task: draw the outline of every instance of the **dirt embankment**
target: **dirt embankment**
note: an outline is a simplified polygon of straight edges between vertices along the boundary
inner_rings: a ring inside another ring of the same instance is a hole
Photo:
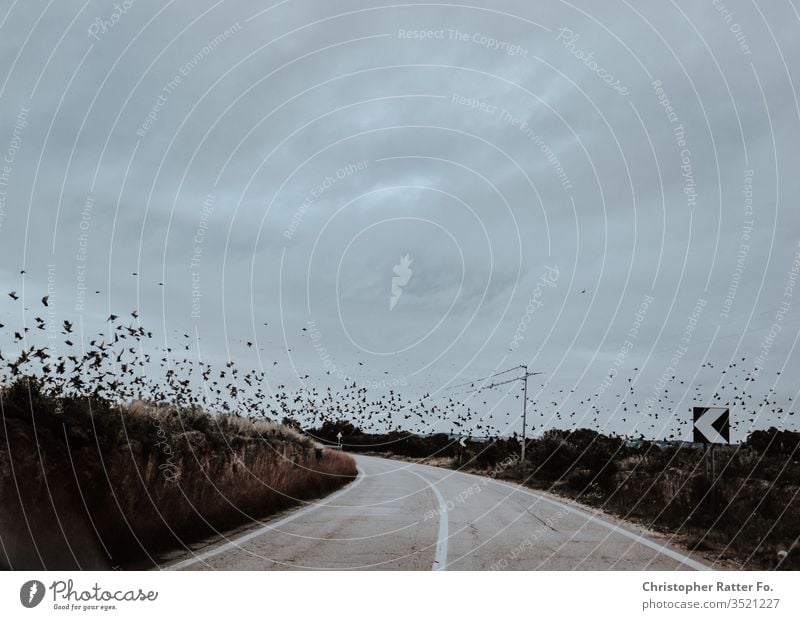
[[[118,566],[147,565],[155,555],[224,529],[230,528],[328,493],[348,483],[356,474],[355,462],[344,453],[318,449],[312,441],[283,426],[232,416],[137,403],[120,407],[107,402],[65,398],[55,401],[14,388],[3,390],[0,430],[0,568],[23,570],[52,569],[104,569]]]

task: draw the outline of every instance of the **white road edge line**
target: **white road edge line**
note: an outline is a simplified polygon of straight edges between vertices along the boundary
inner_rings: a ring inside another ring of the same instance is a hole
[[[621,526],[607,521],[591,513],[539,494],[494,480],[490,479],[494,483],[513,488],[551,504],[559,506],[592,522],[650,548],[687,566],[699,571],[709,571],[714,569],[709,566],[671,549],[665,545],[652,541],[643,535],[631,531]]]
[[[225,544],[169,566],[165,567],[165,570],[181,570],[188,567],[230,550],[240,548],[242,544],[277,528],[327,504],[356,487],[364,479],[364,471],[357,466],[357,477],[345,487],[320,501],[291,513],[284,518],[267,524],[262,527],[232,540]]]
[[[446,570],[447,565],[448,545],[448,526],[447,505],[439,490],[425,477],[409,468],[408,471],[423,480],[434,493],[439,507],[439,527],[434,559],[432,566],[432,571],[441,571]]]
[[[713,568],[671,549],[665,545],[652,541],[644,536],[631,531],[618,525],[605,520],[589,512],[521,487],[488,477],[478,476],[464,472],[455,472],[463,475],[482,479],[486,478],[489,482],[499,486],[506,487],[559,507],[632,540],[650,548],[687,566],[699,571],[711,571]]]

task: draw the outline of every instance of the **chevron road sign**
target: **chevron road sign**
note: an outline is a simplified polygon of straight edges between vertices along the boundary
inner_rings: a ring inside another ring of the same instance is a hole
[[[697,443],[726,444],[730,442],[730,415],[729,408],[717,407],[693,407],[694,431],[693,441]]]

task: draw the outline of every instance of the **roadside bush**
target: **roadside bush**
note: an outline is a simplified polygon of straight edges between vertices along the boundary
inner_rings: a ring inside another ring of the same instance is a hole
[[[317,448],[314,442],[288,427],[265,421],[255,421],[230,414],[211,414],[198,409],[164,406],[140,401],[120,406],[98,398],[53,398],[42,392],[39,383],[22,379],[0,391],[0,403],[5,424],[0,425],[0,550],[0,567],[18,569],[99,569],[141,561],[152,563],[159,553],[227,528],[258,519],[292,505],[324,495],[350,481],[356,474],[355,462],[347,454]]]

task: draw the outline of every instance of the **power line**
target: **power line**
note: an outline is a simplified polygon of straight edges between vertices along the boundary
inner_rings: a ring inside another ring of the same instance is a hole
[[[491,384],[477,388],[472,390],[468,390],[463,393],[481,392],[481,391],[490,389],[510,383],[515,382],[521,380],[521,377],[514,377],[514,378],[501,382]]]
[[[524,367],[521,365],[506,370],[491,374],[485,377],[479,378],[460,384],[448,388],[449,390],[453,390],[462,387],[467,386],[474,387],[475,382],[479,382],[517,370],[521,369]]]
[[[492,384],[471,390],[466,391],[465,393],[478,392],[500,386],[517,381],[523,380],[528,377],[536,375],[543,374],[543,372],[534,372],[532,373],[526,373],[521,377],[517,377],[501,382]]]
[[[528,372],[528,365],[522,365],[505,370],[485,378],[486,379],[513,371],[522,370],[523,372],[522,376],[495,383],[472,390],[469,390],[465,393],[478,392],[509,384],[518,381],[523,381],[523,400],[522,439],[520,447],[520,459],[521,473],[524,480],[525,468],[525,458],[527,438],[526,439],[527,425],[527,406],[528,378],[537,375],[544,373],[540,371],[534,372]],[[470,385],[474,385],[474,381]]]

